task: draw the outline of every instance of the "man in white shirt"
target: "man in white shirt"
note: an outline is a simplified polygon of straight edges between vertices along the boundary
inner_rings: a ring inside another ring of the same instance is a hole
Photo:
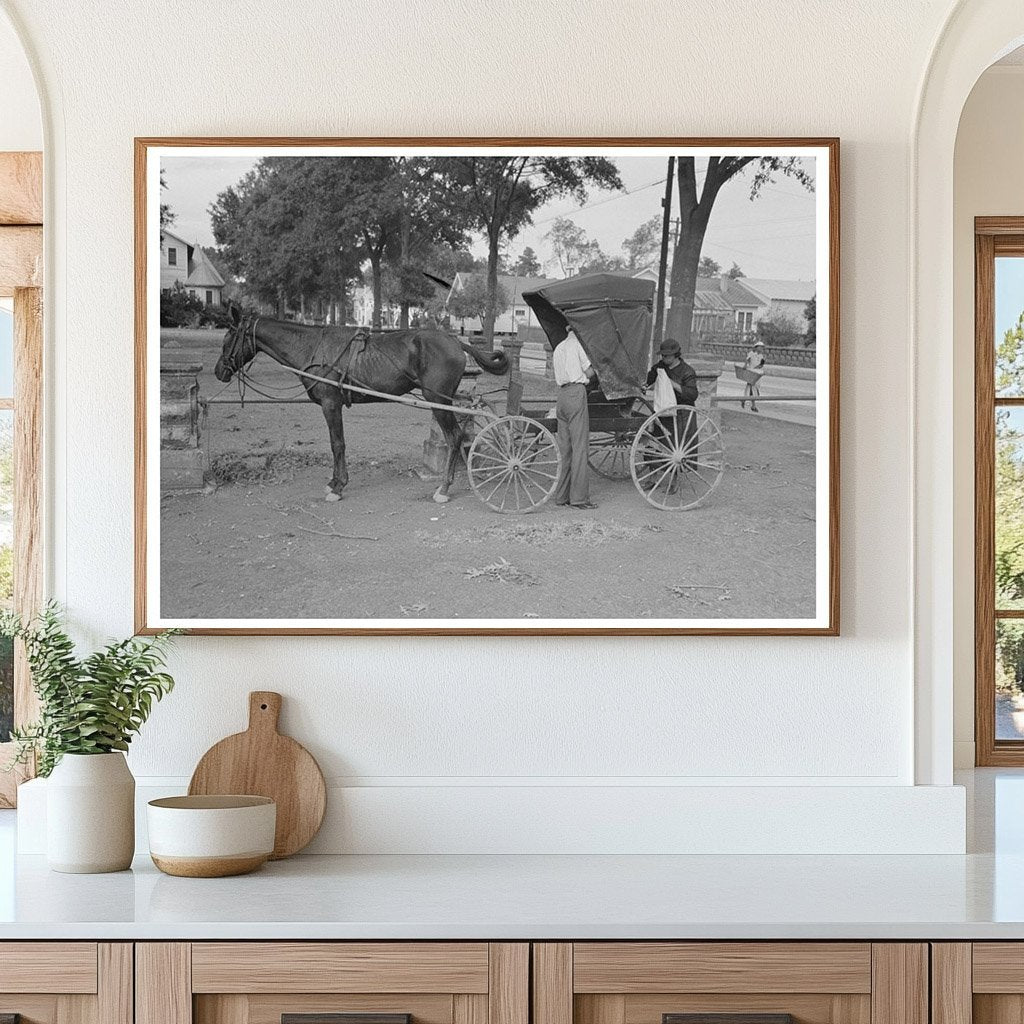
[[[586,385],[596,374],[575,332],[570,327],[564,340],[555,347],[553,355],[553,366],[557,392],[557,441],[562,460],[560,476],[554,497],[557,505],[586,509],[597,508],[590,500],[588,470],[589,426]]]

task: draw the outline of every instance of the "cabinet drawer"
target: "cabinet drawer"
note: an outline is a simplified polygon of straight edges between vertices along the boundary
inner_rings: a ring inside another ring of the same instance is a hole
[[[86,942],[0,942],[0,993],[39,993],[92,994],[97,992],[98,975],[97,944]]]
[[[591,942],[585,943],[539,943],[534,946],[533,976],[534,1024],[908,1024],[927,1024],[928,990],[928,948],[923,944],[879,944],[851,942]]]
[[[20,1018],[21,1024],[132,1024],[132,946],[126,943],[54,942],[0,942],[0,1018]]]
[[[199,943],[142,943],[136,947],[137,1024],[529,1024],[529,946],[524,943],[440,942],[362,943],[326,942],[207,942]]]

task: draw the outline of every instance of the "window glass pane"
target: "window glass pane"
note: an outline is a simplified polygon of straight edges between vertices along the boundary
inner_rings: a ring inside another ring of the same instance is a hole
[[[0,606],[10,607],[13,597],[13,413],[9,410],[0,410]],[[13,723],[13,645],[9,640],[0,639],[0,742],[7,742]]]
[[[995,608],[1004,610],[1024,608],[1024,407],[996,409],[995,443]]]
[[[996,740],[1024,740],[1024,622],[1016,619],[996,620],[996,691],[995,698]]]
[[[995,358],[996,394],[1000,397],[1024,397],[1024,257],[997,257],[995,261],[995,338],[996,354]]]
[[[8,310],[0,307],[0,397],[9,398],[13,396],[13,314]]]

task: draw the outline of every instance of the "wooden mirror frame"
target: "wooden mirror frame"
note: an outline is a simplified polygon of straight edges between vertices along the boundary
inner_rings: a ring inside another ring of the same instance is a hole
[[[42,523],[42,431],[43,301],[42,154],[37,152],[0,152],[0,298],[13,298],[14,324],[13,366],[14,372],[13,399],[0,399],[0,409],[14,409],[14,608],[23,616],[31,616],[41,607],[43,586]],[[38,708],[22,648],[15,650],[14,683],[14,721],[17,726],[34,720]],[[0,743],[0,807],[14,807],[17,785],[33,774],[31,765],[3,772],[15,754],[14,743]]]

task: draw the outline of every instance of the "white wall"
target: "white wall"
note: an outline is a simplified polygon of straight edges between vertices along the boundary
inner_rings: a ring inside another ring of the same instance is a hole
[[[954,694],[956,761],[960,768],[974,765],[974,631],[973,627],[974,529],[974,217],[985,215],[1024,215],[1024,190],[1020,171],[1024,164],[1024,65],[1008,65],[991,68],[980,77],[965,105],[957,137],[954,167],[955,208],[954,231],[955,258],[954,269],[954,499],[955,503],[954,562],[955,585],[954,592]]]
[[[0,151],[37,151],[43,149],[43,135],[37,90],[25,51],[13,28],[5,17],[0,13]]]
[[[911,516],[909,157],[916,91],[948,5],[942,0],[906,4],[728,0],[701,10],[667,0],[561,5],[512,0],[497,6],[406,0],[386,6],[367,0],[340,5],[297,0],[284,16],[272,0],[217,3],[218,32],[205,31],[210,4],[18,0],[7,3],[41,66],[54,127],[48,193],[53,572],[51,587],[89,638],[130,631],[132,623],[132,137],[136,135],[397,135],[401,134],[838,135],[843,139],[842,358],[842,639],[236,639],[194,638],[181,641],[173,666],[180,685],[132,751],[132,766],[139,775],[179,781],[210,742],[241,724],[244,695],[251,688],[280,688],[290,700],[285,725],[312,747],[330,778],[366,794],[408,793],[408,806],[458,800],[462,787],[510,784],[545,787],[576,787],[633,782],[666,786],[909,787],[914,780],[914,672]],[[928,812],[948,830],[927,840],[948,849],[962,834],[962,808],[955,798]],[[885,842],[901,842],[879,789],[859,812]],[[833,790],[833,803],[861,791]],[[187,67],[188,93],[177,87]]]

